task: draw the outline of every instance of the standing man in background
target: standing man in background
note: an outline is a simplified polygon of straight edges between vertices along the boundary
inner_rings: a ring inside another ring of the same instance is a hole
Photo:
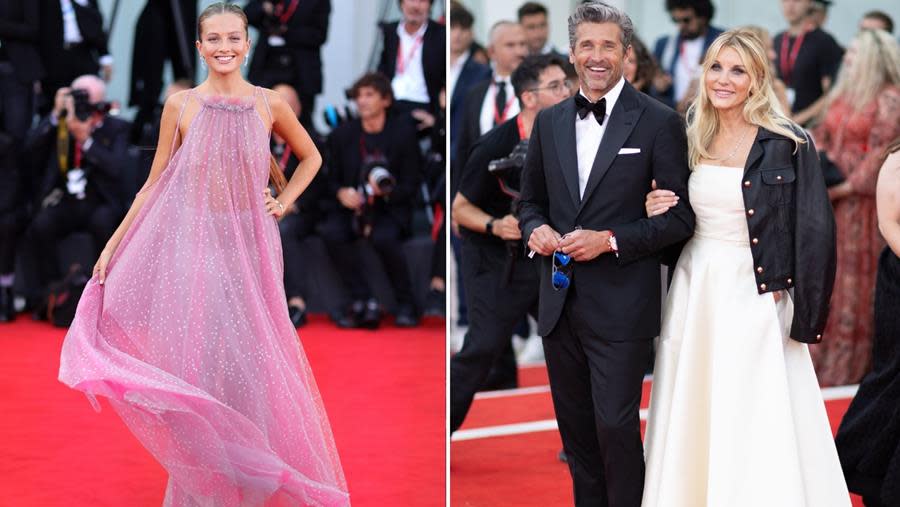
[[[674,109],[686,94],[692,81],[700,75],[701,62],[709,46],[724,31],[709,24],[716,11],[710,0],[666,0],[666,8],[672,20],[678,27],[678,34],[659,37],[654,46],[653,55],[662,70],[654,79],[651,95]]]
[[[330,0],[251,0],[244,9],[249,24],[260,31],[250,66],[248,80],[260,86],[269,88],[279,83],[289,84],[296,90],[302,105],[300,121],[307,130],[312,129],[312,113],[315,108],[315,98],[322,90],[322,75],[321,48],[327,39],[331,6]]]

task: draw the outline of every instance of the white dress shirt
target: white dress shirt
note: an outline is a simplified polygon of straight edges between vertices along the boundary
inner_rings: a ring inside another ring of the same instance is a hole
[[[452,98],[459,77],[463,68],[468,60],[471,56],[471,50],[468,50],[458,57],[455,62],[450,63],[450,72],[448,81],[449,83],[449,88],[447,91],[447,97]]]
[[[682,100],[685,96],[692,80],[700,76],[700,61],[703,50],[703,46],[705,41],[704,37],[698,37],[692,40],[686,40],[682,42],[682,49],[675,65],[673,80],[674,94],[674,98],[676,103]]]
[[[90,7],[88,0],[60,0],[60,4],[63,23],[63,40],[66,45],[71,45],[83,43],[83,38],[78,25],[76,13],[72,3],[73,1],[83,7]],[[113,61],[112,56],[107,54],[100,57],[99,62],[102,65],[112,65]]]
[[[578,166],[578,172],[579,196],[583,199],[585,190],[595,158],[609,122],[610,115],[620,95],[625,83],[623,76],[614,87],[602,97],[606,99],[606,114],[603,125],[599,124],[593,114],[588,114],[582,119],[576,113],[575,122],[576,146]],[[587,98],[583,91],[578,92]]]
[[[398,59],[398,64],[402,61],[403,65],[402,74],[399,64],[396,68],[395,75],[392,81],[392,89],[396,100],[404,100],[421,103],[429,103],[430,99],[425,78],[422,58],[424,42],[424,34],[428,25],[427,20],[414,34],[407,33],[404,22],[398,23],[397,32],[399,39],[399,55],[402,60]]]
[[[478,136],[483,135],[494,128],[494,121],[496,105],[496,96],[499,90],[496,84],[499,81],[503,81],[506,92],[507,107],[505,117],[502,111],[498,112],[504,121],[513,117],[520,113],[520,106],[511,83],[510,76],[501,77],[495,75],[491,78],[493,82],[488,89],[482,104],[479,122],[480,131]]]

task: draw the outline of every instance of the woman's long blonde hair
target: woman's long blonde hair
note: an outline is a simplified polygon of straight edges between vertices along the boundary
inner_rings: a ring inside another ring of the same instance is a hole
[[[728,47],[733,49],[738,53],[751,80],[749,95],[743,107],[743,118],[750,123],[787,137],[795,142],[795,148],[806,142],[802,134],[802,129],[789,119],[782,109],[772,86],[773,78],[764,44],[754,32],[746,29],[734,29],[721,34],[709,47],[702,63],[702,70],[699,83],[699,93],[689,108],[687,114],[687,132],[690,168],[696,167],[701,159],[712,159],[709,148],[720,126],[718,112],[713,106],[708,95],[705,83],[706,75],[722,49]]]
[[[855,45],[855,55],[850,65],[844,64],[839,73],[836,84],[829,93],[829,103],[841,96],[852,107],[859,110],[869,105],[886,85],[900,86],[900,46],[887,32],[880,30],[863,30],[856,36],[851,44]]]

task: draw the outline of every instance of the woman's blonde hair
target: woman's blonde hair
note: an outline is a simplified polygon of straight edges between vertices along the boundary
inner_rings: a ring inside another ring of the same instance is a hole
[[[732,48],[738,53],[751,80],[748,97],[743,106],[743,118],[750,123],[787,137],[795,142],[795,148],[806,142],[802,134],[802,129],[789,119],[782,109],[772,86],[773,78],[764,44],[754,32],[746,29],[733,29],[722,34],[710,45],[702,63],[702,71],[699,83],[699,93],[689,108],[687,114],[687,132],[690,168],[696,167],[703,158],[712,159],[709,148],[720,126],[718,111],[713,107],[706,89],[705,80],[707,74],[721,51],[725,48]]]
[[[863,30],[856,36],[851,44],[855,44],[855,55],[851,64],[842,66],[835,85],[829,93],[829,103],[840,96],[852,107],[859,110],[870,104],[884,87],[889,84],[900,86],[900,47],[890,34],[881,30]]]

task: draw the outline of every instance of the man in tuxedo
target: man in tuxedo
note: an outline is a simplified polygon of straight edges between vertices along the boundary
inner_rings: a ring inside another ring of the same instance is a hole
[[[642,379],[651,357],[651,340],[660,333],[660,251],[691,236],[695,220],[687,202],[687,146],[683,122],[675,112],[637,91],[623,79],[623,62],[633,37],[633,25],[627,14],[600,2],[579,5],[569,19],[570,57],[580,79],[580,94],[540,113],[533,127],[523,177],[519,217],[522,235],[530,250],[539,255],[540,284],[538,333],[542,336],[556,416],[574,486],[576,506],[638,507],[641,501],[644,472],[639,413]],[[653,180],[669,184],[681,199],[669,217],[646,218],[643,202]]]
[[[104,31],[102,15],[96,0],[40,0],[41,33],[40,37],[40,51],[47,74],[42,82],[43,101],[40,113],[45,114],[53,108],[56,91],[60,88],[68,85],[76,78],[83,75],[100,73],[106,83],[111,79],[113,60],[107,48],[107,35]]]
[[[22,198],[23,171],[22,142],[31,122],[35,84],[44,74],[38,51],[39,29],[39,4],[35,2],[22,2],[18,0],[0,0],[0,182],[0,275],[0,323],[14,320],[13,296],[15,253],[18,238],[26,219],[26,204]]]
[[[248,79],[255,84],[269,88],[279,83],[289,83],[297,92],[303,106],[300,121],[309,130],[312,126],[312,113],[315,108],[315,98],[322,90],[322,65],[320,51],[327,39],[331,6],[330,0],[251,0],[244,9],[249,24],[259,29],[260,33],[250,66]]]
[[[39,281],[42,289],[58,277],[56,248],[59,241],[75,231],[88,231],[93,237],[96,255],[115,230],[125,211],[121,186],[121,168],[130,161],[127,154],[130,124],[126,121],[106,115],[103,109],[105,98],[105,85],[96,75],[86,75],[75,80],[69,88],[58,89],[53,111],[28,133],[24,147],[43,171],[43,185],[40,193],[41,205],[27,232],[28,242],[39,261]],[[71,92],[87,93],[87,99],[79,107]]]
[[[443,25],[428,19],[432,4],[432,0],[399,0],[399,6],[403,16],[401,21],[381,25],[384,44],[377,70],[390,79],[394,97],[394,110],[400,113],[409,113],[418,109],[423,110],[433,115],[440,109],[439,96],[441,89],[445,87],[446,73],[446,31]]]

